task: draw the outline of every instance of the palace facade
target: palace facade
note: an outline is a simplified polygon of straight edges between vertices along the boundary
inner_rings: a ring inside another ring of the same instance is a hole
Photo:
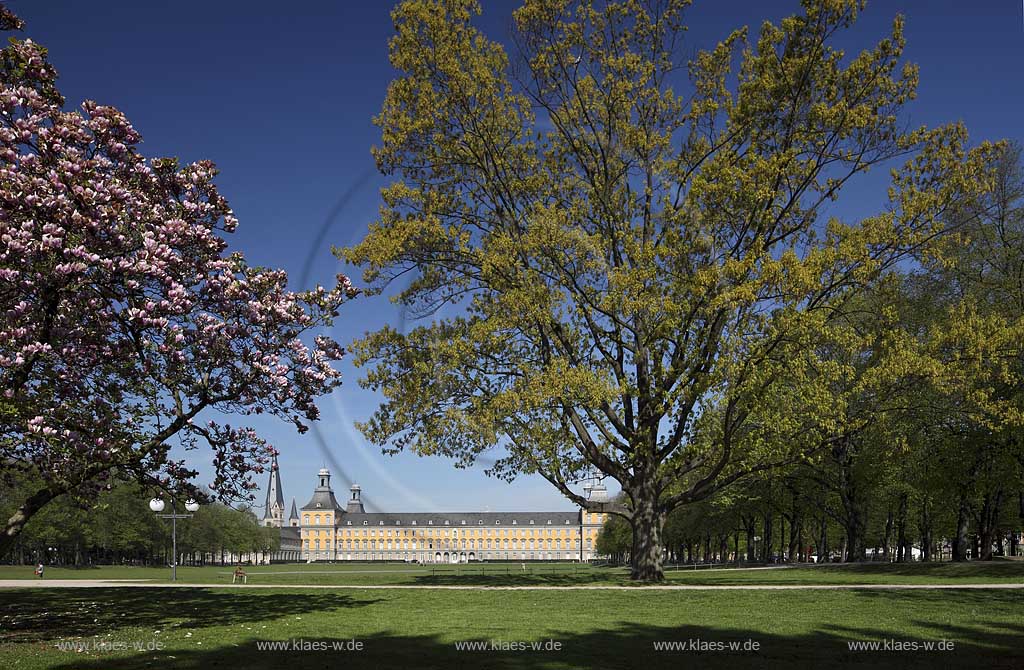
[[[364,511],[359,484],[352,484],[345,506],[339,504],[330,485],[330,472],[325,468],[318,472],[318,483],[309,502],[301,508],[299,524],[302,561],[416,561],[422,563],[453,563],[496,560],[524,561],[589,560],[595,557],[594,543],[607,514],[585,510],[546,512],[377,513]]]

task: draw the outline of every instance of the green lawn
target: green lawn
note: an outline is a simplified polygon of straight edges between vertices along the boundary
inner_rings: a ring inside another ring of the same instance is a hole
[[[837,667],[1021,667],[1024,662],[1024,592],[1004,590],[824,591],[463,591],[419,590],[406,591],[263,589],[100,589],[13,589],[0,591],[0,665],[4,668],[51,668],[83,670],[117,668],[392,668],[656,668]],[[849,652],[847,641],[952,642],[955,650]],[[259,642],[300,640],[331,645],[353,640],[363,645],[362,651],[260,651]],[[758,651],[654,651],[655,642],[692,640],[716,644],[755,642]],[[512,643],[559,643],[560,651],[459,651],[455,645],[468,640],[508,647]],[[140,646],[140,652],[109,651],[116,645]],[[81,645],[85,651],[61,650],[60,645]]]
[[[576,564],[527,564],[525,572],[519,563],[490,563],[458,566],[422,566],[399,564],[306,564],[247,567],[250,583],[275,585],[306,584],[368,585],[403,584],[444,585],[451,584],[520,585],[629,584],[627,570],[620,568],[598,568]],[[971,584],[1024,582],[1024,561],[996,561],[988,563],[869,564],[741,570],[727,569],[670,570],[665,574],[670,583],[701,585],[786,584]],[[168,568],[100,567],[83,569],[47,568],[45,579],[144,579],[162,582],[170,581]],[[181,567],[178,571],[179,581],[200,584],[226,584],[231,582],[232,567],[209,566],[201,568]],[[31,566],[0,566],[0,579],[34,579]]]
[[[1024,583],[1024,561],[1005,560],[981,563],[922,563],[900,564],[892,563],[830,564],[813,567],[794,567],[748,570],[684,570],[667,572],[667,578],[674,583],[713,585],[774,584],[806,585],[811,584],[957,584]]]
[[[467,565],[431,565],[366,563],[344,564],[322,564],[291,564],[245,567],[250,583],[282,585],[334,584],[338,585],[439,584],[473,584],[490,585],[513,584],[549,584],[628,583],[628,571],[621,568],[599,568],[573,563],[531,564],[511,563],[478,563]],[[102,566],[91,568],[46,568],[45,579],[109,579],[170,581],[170,568]],[[230,566],[209,566],[205,567],[178,567],[178,582],[215,585],[231,583],[234,568]],[[0,566],[0,579],[35,579],[32,566]]]

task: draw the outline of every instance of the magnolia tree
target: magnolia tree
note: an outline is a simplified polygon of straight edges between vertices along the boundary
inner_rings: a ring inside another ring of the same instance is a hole
[[[612,2],[527,0],[514,16],[511,54],[472,25],[480,4],[471,0],[408,0],[395,9],[391,59],[400,76],[391,84],[378,119],[383,139],[375,154],[380,168],[398,179],[385,190],[381,218],[346,258],[363,266],[374,291],[397,278],[414,277],[395,298],[430,320],[406,333],[384,328],[358,344],[358,360],[369,368],[365,383],[385,399],[362,429],[386,449],[448,455],[465,466],[492,448],[500,455],[491,472],[503,477],[539,473],[577,504],[588,504],[573,484],[593,467],[621,483],[633,540],[633,578],[661,580],[662,526],[669,511],[709,496],[742,478],[800,459],[846,437],[831,389],[848,385],[853,366],[828,360],[827,352],[854,336],[842,317],[854,296],[943,231],[942,215],[987,182],[981,171],[988,147],[968,151],[962,127],[908,128],[902,109],[915,96],[917,69],[902,62],[902,20],[895,19],[890,34],[854,56],[833,47],[837,35],[853,24],[864,3],[856,0],[804,0],[802,13],[762,26],[756,38],[740,27],[714,48],[683,58],[685,0]],[[859,218],[829,217],[829,207],[858,175],[878,166],[894,167],[889,195],[878,193],[879,209]]]
[[[318,415],[315,399],[341,383],[333,364],[344,352],[333,340],[312,332],[331,323],[343,301],[356,293],[343,275],[334,288],[291,293],[284,271],[250,267],[239,253],[227,254],[223,234],[234,230],[238,221],[212,181],[217,170],[207,161],[181,166],[173,158],[148,161],[135,150],[141,138],[119,110],[87,101],[79,111],[65,111],[45,49],[29,40],[14,40],[2,51],[0,105],[0,368],[4,388],[0,405],[0,470],[8,480],[23,474],[42,483],[6,522],[0,542],[0,554],[41,506],[65,492],[88,497],[115,472],[167,490],[201,494],[189,482],[197,473],[171,455],[172,441],[186,451],[209,445],[216,472],[208,493],[225,497],[247,497],[255,486],[250,475],[261,470],[272,449],[251,429],[225,423],[225,415],[270,414],[294,424],[301,433]],[[3,29],[21,28],[20,20],[3,9]]]

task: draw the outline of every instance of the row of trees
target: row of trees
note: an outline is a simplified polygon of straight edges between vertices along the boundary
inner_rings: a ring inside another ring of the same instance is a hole
[[[49,564],[84,566],[94,564],[162,565],[170,562],[171,548],[170,520],[161,519],[149,509],[147,492],[136,484],[125,482],[104,491],[89,505],[83,505],[68,496],[56,499],[35,515],[18,537],[7,557],[10,561],[23,564],[43,561]],[[202,505],[192,518],[177,524],[179,564],[223,563],[232,555],[269,553],[279,548],[280,540],[278,529],[260,526],[256,517],[248,508],[237,509],[223,504]],[[16,506],[28,485],[23,484],[17,488],[0,490],[0,511],[10,513]]]
[[[992,186],[983,196],[948,214],[948,233],[917,258],[918,263],[869,286],[845,317],[856,337],[822,351],[818,362],[847,366],[847,374],[828,386],[828,403],[836,417],[837,439],[826,448],[808,452],[803,461],[739,483],[718,496],[668,516],[663,544],[677,557],[805,560],[811,555],[839,557],[851,561],[878,558],[885,560],[991,559],[993,555],[1017,555],[1024,526],[1024,446],[1020,436],[1024,371],[1021,351],[1024,317],[1024,162],[1020,145],[1006,144],[992,157]],[[623,552],[621,528],[610,527],[605,539],[607,548]],[[780,410],[802,413],[804,404],[784,401]]]
[[[892,562],[951,560],[987,560],[997,556],[1020,556],[1022,551],[1021,530],[1024,526],[1024,498],[1019,491],[996,495],[998,510],[985,507],[993,499],[978,490],[964,501],[970,512],[961,515],[959,505],[937,505],[919,491],[910,491],[876,482],[862,481],[860,489],[870,494],[858,513],[864,516],[856,526],[844,505],[850,500],[839,492],[820,485],[821,471],[802,466],[793,472],[739,486],[726,495],[673,511],[666,519],[663,536],[666,560],[681,563],[718,563],[825,562],[870,560]],[[627,520],[613,515],[601,529],[596,551],[618,563],[629,562],[633,535]]]

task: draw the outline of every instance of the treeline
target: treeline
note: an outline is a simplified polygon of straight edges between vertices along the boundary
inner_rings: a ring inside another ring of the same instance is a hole
[[[0,561],[21,564],[30,564],[41,561],[54,565],[84,566],[94,564],[166,565],[170,563],[172,554],[171,521],[159,518],[148,506],[150,496],[133,483],[119,483],[100,493],[93,501],[82,501],[66,495],[54,500],[31,519],[10,550]],[[254,513],[246,508],[238,509],[219,503],[201,505],[194,517],[177,521],[177,545],[180,564],[230,563],[232,555],[262,555],[278,549],[280,540],[278,529],[261,527]],[[21,500],[28,483],[0,488],[0,511],[9,514]],[[180,501],[177,512],[186,513]],[[163,513],[171,512],[169,503]]]
[[[679,508],[663,519],[662,543],[669,557],[679,560],[801,561],[806,560],[987,560],[999,555],[1019,555],[1024,517],[1024,221],[1024,174],[1020,146],[1007,144],[996,155],[992,183],[983,198],[943,211],[943,234],[920,240],[914,262],[851,295],[827,329],[822,328],[814,358],[767,361],[784,367],[791,383],[774,392],[762,394],[748,411],[728,401],[710,405],[696,421],[695,433],[719,420],[744,422],[732,439],[739,461],[757,462],[759,453],[794,453],[793,459],[758,474],[741,478],[714,497]],[[606,554],[621,556],[631,550],[630,538],[615,520],[604,535]],[[675,487],[683,491],[697,482],[684,475]],[[699,437],[691,447],[698,458],[702,448]],[[743,372],[756,377],[756,367]]]
[[[992,490],[959,491],[959,496],[940,504],[935,490],[913,488],[849,471],[848,463],[835,460],[817,466],[800,466],[784,476],[760,479],[718,498],[683,507],[668,515],[662,534],[665,558],[671,563],[762,563],[883,561],[887,562],[988,560],[997,556],[1023,556],[1024,496],[1019,489],[1008,491],[999,485]],[[632,546],[631,526],[624,518],[612,516],[600,532],[596,551],[618,563],[628,563]]]

